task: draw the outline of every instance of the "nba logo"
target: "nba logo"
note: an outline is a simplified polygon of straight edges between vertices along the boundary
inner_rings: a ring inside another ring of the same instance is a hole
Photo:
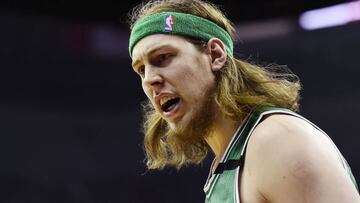
[[[165,25],[164,27],[165,31],[173,31],[173,28],[174,20],[172,15],[168,15],[166,16],[165,17]]]

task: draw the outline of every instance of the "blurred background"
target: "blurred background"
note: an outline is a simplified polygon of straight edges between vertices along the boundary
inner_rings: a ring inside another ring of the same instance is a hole
[[[128,12],[141,1],[84,1],[62,0],[53,1],[37,0],[3,0],[0,4],[0,182],[0,202],[192,202],[202,202],[204,197],[202,190],[208,173],[210,157],[201,165],[190,167],[177,171],[173,169],[147,172],[143,161],[140,102],[145,99],[138,77],[132,72],[128,50],[129,27],[126,22]],[[360,34],[360,1],[323,0],[319,1],[273,0],[245,0],[241,1],[219,0],[211,3],[219,4],[236,26],[237,38],[235,51],[237,56],[264,64],[269,63],[285,64],[301,77],[303,85],[300,113],[318,125],[329,134],[350,164],[356,179],[360,179],[358,115],[360,114],[359,62]]]

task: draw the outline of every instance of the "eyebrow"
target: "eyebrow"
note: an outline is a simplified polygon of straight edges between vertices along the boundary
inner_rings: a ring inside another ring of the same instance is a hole
[[[151,50],[147,52],[146,55],[150,55],[159,50],[165,48],[175,48],[171,45],[160,45],[155,47],[151,49],[149,49]],[[134,67],[134,68],[138,66],[138,65],[141,61],[140,59],[136,59],[138,60],[134,60],[136,61],[132,63],[132,67]]]

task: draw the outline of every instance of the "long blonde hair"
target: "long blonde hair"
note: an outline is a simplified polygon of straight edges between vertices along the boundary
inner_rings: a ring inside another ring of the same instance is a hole
[[[261,67],[252,63],[232,57],[228,57],[225,66],[216,73],[217,84],[214,98],[221,110],[227,117],[240,122],[257,105],[267,105],[287,108],[297,112],[298,109],[299,92],[301,87],[298,77],[284,67],[273,65],[265,67]],[[179,168],[185,164],[194,163],[200,163],[206,156],[208,148],[204,139],[193,140],[191,139],[168,139],[166,132],[167,130],[167,123],[148,101],[144,106],[144,148],[146,155],[147,165],[149,169],[154,169],[161,168],[167,165],[172,165]],[[234,38],[234,29],[232,24],[226,17],[219,8],[212,4],[204,1],[196,0],[152,0],[135,7],[130,16],[130,22],[131,28],[140,18],[161,12],[171,11],[178,12],[187,13],[205,18],[219,25],[229,33],[232,38]]]

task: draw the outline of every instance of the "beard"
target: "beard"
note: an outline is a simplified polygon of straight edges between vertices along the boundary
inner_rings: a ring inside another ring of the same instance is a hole
[[[160,168],[166,165],[173,165],[179,168],[184,164],[193,163],[198,164],[206,157],[208,150],[208,146],[205,140],[206,136],[212,131],[212,127],[216,116],[215,108],[215,90],[212,88],[204,92],[203,98],[197,109],[194,113],[192,118],[184,124],[178,128],[172,129],[166,121],[160,117],[160,115],[153,107],[149,108],[152,102],[149,102],[143,106],[145,115],[144,130],[145,135],[144,140],[144,146],[147,157],[147,164],[149,168]],[[158,118],[156,119],[150,119],[152,118]]]
[[[192,117],[187,123],[183,125],[178,128],[170,128],[169,124],[167,123],[166,131],[166,135],[167,139],[174,139],[174,142],[180,143],[197,145],[204,142],[206,137],[212,130],[213,123],[215,119],[214,100],[214,89],[210,89],[205,92],[203,102],[199,105],[197,110],[194,113]]]

